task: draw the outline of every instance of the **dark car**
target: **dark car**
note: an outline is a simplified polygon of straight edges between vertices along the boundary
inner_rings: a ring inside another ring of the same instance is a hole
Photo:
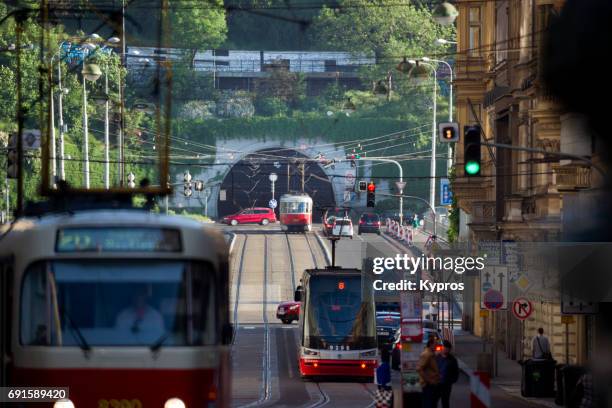
[[[374,213],[362,213],[359,220],[358,230],[358,234],[367,233],[374,233],[381,234],[381,220],[379,215]]]
[[[400,320],[401,318],[400,313],[391,311],[376,311],[376,323],[377,339],[379,346],[386,346],[390,345],[394,342],[396,333],[400,325]]]

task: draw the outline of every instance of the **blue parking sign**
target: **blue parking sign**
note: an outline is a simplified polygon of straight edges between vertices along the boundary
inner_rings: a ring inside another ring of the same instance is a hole
[[[453,204],[452,203],[452,192],[450,183],[449,179],[445,178],[441,179],[440,180],[440,205],[444,206]]]

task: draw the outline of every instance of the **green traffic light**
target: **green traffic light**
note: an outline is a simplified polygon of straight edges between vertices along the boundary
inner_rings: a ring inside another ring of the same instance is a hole
[[[467,174],[472,175],[479,173],[480,169],[480,163],[479,163],[475,161],[470,161],[465,164],[465,170]]]

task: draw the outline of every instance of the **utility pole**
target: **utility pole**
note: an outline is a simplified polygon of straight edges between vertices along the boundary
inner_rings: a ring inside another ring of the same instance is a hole
[[[125,131],[125,93],[124,84],[122,78],[122,70],[120,70],[119,77],[120,107],[120,124],[117,135],[118,153],[119,158],[118,163],[118,170],[119,186],[123,188],[125,176],[124,171],[125,171],[124,162],[124,144],[123,140]],[[126,44],[125,21],[125,0],[122,0],[121,19],[121,67],[126,68]]]
[[[300,166],[301,174],[301,191],[304,192],[305,184],[305,163],[306,162],[302,161]]]
[[[434,75],[433,109],[432,134],[432,155],[430,165],[430,207],[432,208],[434,220],[434,227],[435,225],[435,207],[436,173],[436,153],[437,131],[436,127],[437,109],[437,72],[434,67],[433,71]]]
[[[64,133],[63,110],[63,99],[64,89],[62,85],[61,66],[61,56],[58,60],[58,74],[59,92],[58,97],[59,131],[59,177],[61,180],[65,180],[64,153]]]
[[[109,165],[110,167],[109,148],[110,150],[109,143],[109,96],[108,75],[108,71],[109,67],[107,62],[106,64],[105,69],[105,103],[104,126],[104,156],[105,160],[104,165],[104,178],[105,188],[108,189],[110,188],[110,172]]]
[[[24,176],[23,165],[24,161],[23,144],[24,108],[22,102],[22,91],[21,93],[22,83],[21,56],[21,44],[23,28],[23,22],[26,18],[25,12],[18,12],[15,17],[16,21],[16,48],[17,52],[16,71],[16,84],[17,128],[17,139],[16,143],[17,151],[17,198],[16,217],[23,215],[24,205]]]
[[[83,116],[82,120],[83,122],[83,144],[84,166],[83,170],[84,176],[85,188],[88,189],[90,188],[90,179],[89,156],[88,129],[87,99],[86,78],[83,73]]]

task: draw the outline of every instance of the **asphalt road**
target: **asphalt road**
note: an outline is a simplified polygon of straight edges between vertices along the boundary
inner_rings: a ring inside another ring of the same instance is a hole
[[[313,382],[301,380],[298,369],[299,327],[296,322],[290,325],[281,324],[275,317],[276,306],[281,300],[292,300],[294,290],[305,268],[322,267],[326,265],[325,253],[315,235],[320,227],[316,226],[310,234],[284,234],[277,225],[263,226],[220,227],[236,234],[231,263],[231,303],[232,315],[236,329],[232,353],[232,407],[321,407],[356,408],[373,406],[372,394],[375,388],[373,384],[338,381]],[[362,267],[361,263],[367,242],[371,245],[369,251],[379,251],[391,257],[400,250],[383,237],[375,234],[365,234],[352,240],[342,239],[337,246],[337,264],[346,267]],[[519,399],[509,396],[496,386],[492,388],[492,406],[503,408],[533,406]],[[451,401],[454,407],[469,407],[469,382],[463,375],[454,388]],[[395,388],[399,388],[398,372],[393,372]],[[401,406],[398,397],[395,407]]]

